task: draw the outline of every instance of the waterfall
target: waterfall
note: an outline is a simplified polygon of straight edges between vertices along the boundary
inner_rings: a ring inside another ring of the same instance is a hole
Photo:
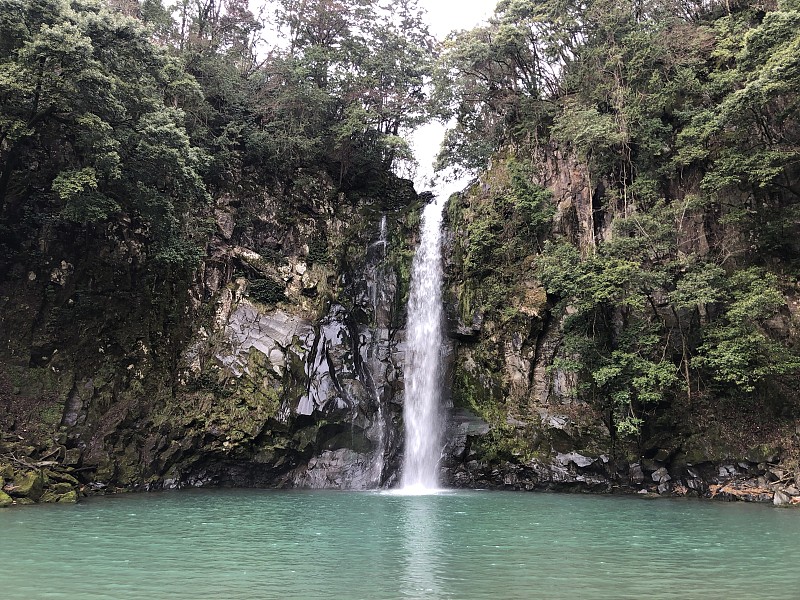
[[[381,219],[380,226],[380,232],[379,243],[382,244],[384,256],[385,259],[386,253],[388,228],[387,221],[387,216],[383,215]]]
[[[422,216],[421,239],[412,264],[411,283],[408,311],[406,352],[404,417],[405,431],[405,455],[401,482],[404,489],[434,489],[438,487],[438,469],[441,456],[443,422],[440,404],[442,329],[442,303],[441,222],[446,196],[441,196],[424,208]]]
[[[379,237],[378,241],[373,244],[381,248],[382,253],[380,259],[375,268],[375,280],[370,292],[375,323],[373,331],[373,340],[376,352],[380,353],[382,343],[388,344],[388,340],[381,340],[379,336],[375,337],[381,329],[382,324],[385,328],[389,323],[383,323],[379,314],[381,302],[386,302],[383,291],[384,272],[388,241],[388,233],[387,216],[383,215],[380,222]],[[380,387],[376,383],[374,372],[370,372],[375,393],[375,401],[377,409],[377,416],[376,420],[378,431],[376,449],[372,459],[371,472],[372,487],[380,487],[382,481],[388,441],[386,433],[387,424],[385,419]],[[380,366],[380,361],[375,368],[375,373]]]

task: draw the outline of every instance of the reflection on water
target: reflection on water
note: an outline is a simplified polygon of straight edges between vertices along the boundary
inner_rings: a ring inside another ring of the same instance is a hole
[[[434,498],[416,495],[406,497],[404,505],[404,512],[401,519],[405,565],[403,590],[406,596],[414,598],[429,598],[433,599],[444,598],[435,571],[441,550],[436,511],[438,506]]]

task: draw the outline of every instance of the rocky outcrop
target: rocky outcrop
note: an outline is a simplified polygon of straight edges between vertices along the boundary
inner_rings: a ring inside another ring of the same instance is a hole
[[[699,497],[752,502],[768,502],[780,506],[800,505],[800,490],[792,483],[794,476],[773,463],[745,461],[723,463],[709,460],[694,464],[679,460],[671,460],[665,449],[655,458],[632,462],[611,458],[609,454],[589,455],[574,451],[542,453],[538,456],[526,456],[521,452],[504,454],[491,446],[492,426],[461,408],[453,418],[449,447],[450,457],[445,473],[446,484],[453,487],[514,490],[636,494],[667,497]]]
[[[3,281],[1,332],[14,342],[0,354],[0,428],[26,441],[40,455],[54,445],[64,448],[77,483],[84,493],[204,485],[364,488],[390,484],[399,463],[405,298],[420,201],[408,182],[389,177],[371,189],[339,191],[324,172],[307,172],[288,184],[219,197],[208,218],[214,225],[203,266],[182,282],[145,277],[141,244],[117,238],[131,234],[125,227],[110,233],[86,259],[79,240],[47,240],[54,266],[47,275]],[[109,270],[121,261],[101,259],[116,251],[131,253],[130,273]]]
[[[516,156],[512,150],[497,155],[490,169],[462,193],[452,197],[446,212],[446,307],[449,333],[454,345],[452,360],[454,412],[445,462],[445,482],[456,487],[634,493],[667,496],[694,496],[774,502],[780,504],[799,503],[794,484],[800,474],[796,450],[800,445],[800,429],[791,417],[779,419],[739,403],[735,409],[722,409],[723,401],[710,410],[697,400],[665,402],[654,408],[638,438],[619,436],[609,418],[581,389],[565,348],[564,321],[575,309],[548,296],[536,274],[536,259],[545,238],[568,240],[583,256],[593,253],[599,243],[612,239],[614,220],[632,210],[607,182],[592,180],[587,167],[568,152],[555,147],[538,150],[536,156]],[[526,230],[513,209],[514,185],[511,169],[528,174],[532,184],[549,192],[549,220],[540,238]],[[701,218],[689,215],[682,224],[678,244],[685,252],[708,252],[709,237],[720,234]],[[786,316],[776,315],[774,330],[787,337],[793,329]],[[786,299],[791,312],[794,301],[791,296]]]
[[[232,419],[205,429],[203,436],[196,436],[198,446],[184,450],[165,468],[167,485],[258,485],[363,489],[385,485],[396,475],[399,451],[399,422],[401,417],[404,307],[402,273],[410,256],[404,253],[412,231],[405,221],[417,207],[378,202],[370,206],[354,206],[336,213],[314,229],[296,233],[294,243],[269,234],[272,245],[279,244],[285,254],[280,255],[236,246],[232,258],[245,268],[246,277],[235,277],[224,287],[206,292],[216,297],[214,317],[198,329],[182,359],[180,378],[185,387],[207,397],[212,405],[229,404],[234,400],[248,407],[246,419],[231,430]],[[263,280],[275,282],[268,296],[255,284]],[[326,248],[311,248],[318,239],[328,240]],[[258,240],[263,234],[252,230],[248,235]]]
[[[64,448],[56,447],[45,455],[46,460],[39,456],[35,447],[25,445],[22,440],[13,436],[1,436],[0,441],[0,477],[0,508],[16,505],[23,505],[37,503],[72,503],[76,502],[83,487],[75,476],[75,467],[67,464],[71,459],[67,456]]]
[[[2,283],[0,333],[11,341],[0,355],[0,426],[10,436],[0,448],[0,505],[75,500],[80,494],[193,486],[256,486],[360,489],[394,484],[401,460],[405,302],[420,200],[406,183],[391,179],[384,191],[341,195],[325,175],[317,172],[290,186],[220,197],[209,216],[214,226],[202,267],[182,281],[145,277],[141,241],[129,228],[112,229],[92,254],[66,240],[50,240],[42,266],[23,269]],[[579,394],[577,376],[565,367],[563,324],[571,308],[556,308],[535,275],[536,235],[509,226],[502,199],[512,183],[504,162],[499,159],[483,179],[450,201],[446,217],[447,325],[445,402],[451,414],[442,483],[456,487],[684,495],[797,504],[796,469],[788,449],[800,447],[799,431],[773,428],[750,411],[721,416],[717,423],[695,405],[672,405],[635,442],[618,438],[605,414]],[[565,236],[585,253],[612,234],[611,221],[625,206],[597,200],[606,192],[572,156],[557,153],[536,159],[538,183],[551,191],[553,210],[549,235]],[[777,316],[772,328],[790,337],[797,302],[791,302],[789,315]],[[760,436],[742,437],[736,419],[753,420]],[[702,222],[694,223],[699,230],[686,236],[703,245]],[[111,270],[124,256],[130,271]]]

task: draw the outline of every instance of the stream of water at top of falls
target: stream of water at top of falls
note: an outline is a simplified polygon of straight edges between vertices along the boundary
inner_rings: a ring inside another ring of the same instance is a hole
[[[441,233],[442,214],[447,196],[441,195],[423,209],[420,242],[413,260],[408,308],[405,377],[404,423],[405,427],[405,451],[401,485],[404,490],[432,490],[438,488],[438,473],[442,450],[443,418],[440,404],[441,378],[442,321],[443,315],[441,290],[442,286]]]

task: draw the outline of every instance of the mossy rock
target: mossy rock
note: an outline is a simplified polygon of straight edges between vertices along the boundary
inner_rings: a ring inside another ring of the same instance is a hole
[[[78,448],[74,448],[72,449],[66,450],[64,459],[63,464],[72,466],[79,464],[81,457],[81,450]]]
[[[709,458],[707,453],[702,449],[694,446],[686,448],[684,453],[686,464],[691,466],[692,465],[701,464],[705,462],[709,462]]]
[[[51,481],[60,482],[64,482],[70,484],[70,487],[77,486],[79,485],[79,481],[73,476],[68,473],[53,471],[46,469],[44,473]]]
[[[707,462],[718,462],[728,460],[732,454],[731,450],[723,440],[718,426],[713,426],[701,434],[694,435],[688,438],[682,446],[682,450],[686,455],[686,459],[687,463],[692,465]]]
[[[271,278],[253,279],[249,284],[248,296],[261,303],[270,305],[279,303],[286,300],[285,291],[285,286],[281,283]]]
[[[42,495],[39,500],[40,503],[53,503],[57,502],[60,496],[51,490],[46,490]]]
[[[774,463],[779,460],[781,453],[781,449],[767,444],[763,444],[752,448],[747,452],[746,457],[747,460],[754,463]]]
[[[110,481],[115,476],[116,468],[114,461],[109,456],[103,456],[99,462],[95,471],[95,475],[94,479],[97,481],[106,482]]]
[[[65,494],[61,495],[57,501],[59,503],[76,503],[78,499],[78,495],[75,490],[71,490]]]
[[[39,500],[43,493],[43,477],[41,472],[37,471],[30,471],[16,477],[14,481],[14,487],[11,491],[11,495],[20,498],[28,498],[35,502]]]
[[[73,486],[69,483],[63,482],[61,483],[57,483],[51,486],[51,490],[58,495],[62,495],[67,493],[73,490]]]
[[[4,508],[9,506],[13,504],[13,498],[4,492],[0,490],[0,508]]]

